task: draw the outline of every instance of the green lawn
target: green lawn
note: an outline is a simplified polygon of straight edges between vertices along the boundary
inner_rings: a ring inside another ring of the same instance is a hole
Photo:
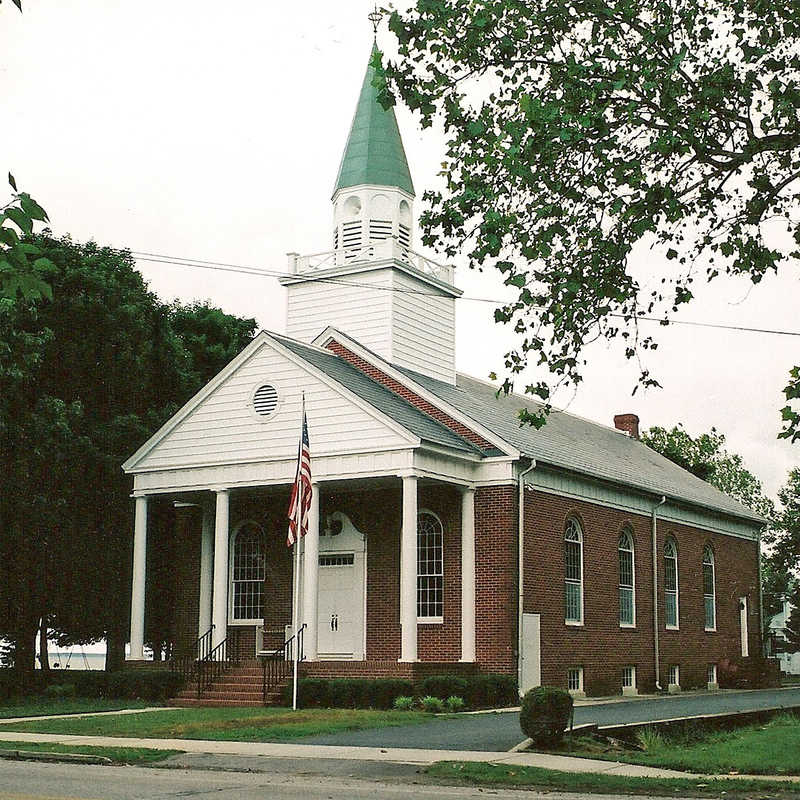
[[[534,767],[497,765],[474,762],[437,762],[426,769],[427,775],[442,782],[495,787],[537,788],[546,791],[587,792],[609,794],[635,794],[649,796],[707,797],[740,798],[797,798],[799,787],[766,780],[724,780],[636,778],[613,775],[585,773],[570,773]]]
[[[76,718],[53,720],[41,720],[3,725],[0,730],[65,734],[154,738],[178,738],[218,740],[280,742],[316,734],[326,734],[341,731],[406,725],[428,722],[434,717],[419,712],[377,711],[340,709],[313,709],[293,711],[280,708],[188,708],[132,715]]]
[[[766,723],[725,730],[710,731],[703,733],[688,726],[684,732],[666,736],[651,730],[641,735],[640,742],[646,748],[644,752],[602,748],[586,738],[576,740],[571,748],[567,745],[560,753],[661,767],[691,772],[723,774],[733,772],[744,774],[800,775],[800,718],[785,713]]]
[[[20,700],[16,700],[0,703],[0,719],[28,716],[35,716],[78,713],[152,707],[160,705],[157,701],[122,700],[79,698],[49,699],[37,697]]]
[[[157,750],[142,748],[102,747],[31,742],[18,742],[0,741],[0,750],[14,750],[30,752],[69,753],[77,753],[109,758],[116,763],[146,765],[161,761],[183,751],[171,750]]]

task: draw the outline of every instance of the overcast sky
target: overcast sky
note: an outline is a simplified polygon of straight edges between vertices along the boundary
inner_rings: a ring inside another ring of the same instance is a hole
[[[47,209],[56,233],[139,251],[284,270],[287,252],[313,253],[330,249],[332,222],[330,196],[369,53],[373,33],[366,17],[372,5],[364,0],[305,0],[293,4],[247,0],[227,4],[202,0],[25,0],[22,16],[9,1],[0,4],[0,175],[11,169],[21,189],[31,192]],[[661,347],[645,362],[665,388],[630,397],[639,367],[623,358],[621,347],[592,346],[584,382],[576,396],[559,398],[573,412],[609,425],[615,413],[634,411],[645,426],[683,423],[693,435],[716,426],[774,495],[789,469],[800,463],[800,446],[776,441],[783,388],[790,365],[800,362],[800,338],[674,326],[668,329],[653,326]],[[230,313],[255,317],[262,327],[282,332],[285,325],[285,293],[275,279],[201,270],[141,261],[138,265],[154,291],[165,300],[209,299]],[[745,281],[720,281],[697,293],[682,319],[799,331],[797,265],[751,290]],[[484,378],[493,370],[502,372],[502,356],[513,339],[493,322],[491,304],[462,299],[458,302],[457,361],[459,370]],[[441,133],[421,130],[411,115],[400,108],[398,117],[417,193],[433,186],[443,153]],[[502,297],[499,276],[458,270],[456,281],[467,297]],[[644,250],[637,258],[636,273],[646,282],[664,266],[661,257]],[[378,43],[391,52],[391,37],[384,28]]]

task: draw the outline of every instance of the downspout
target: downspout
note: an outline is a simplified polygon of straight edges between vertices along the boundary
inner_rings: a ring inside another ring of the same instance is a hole
[[[524,563],[524,477],[536,467],[536,459],[531,459],[530,465],[518,475],[518,491],[519,495],[518,504],[518,617],[517,621],[518,625],[517,657],[518,663],[518,687],[521,686],[522,680],[523,650],[523,625],[524,575],[523,571]]]
[[[757,540],[758,589],[759,593],[759,651],[763,659],[768,656],[766,649],[767,644],[765,635],[766,633],[764,623],[763,600],[762,566],[761,561],[761,539],[763,529],[759,529]]]
[[[652,555],[653,611],[653,630],[655,677],[655,686],[658,691],[663,691],[660,682],[659,626],[658,617],[658,557],[657,534],[657,517],[658,509],[666,503],[666,497],[662,496],[661,500],[652,508]]]

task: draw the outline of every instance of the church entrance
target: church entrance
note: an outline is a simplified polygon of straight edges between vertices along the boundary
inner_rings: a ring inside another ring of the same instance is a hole
[[[348,517],[340,512],[335,512],[327,518],[324,530],[320,530],[318,592],[318,658],[322,660],[363,660],[365,647],[365,593],[366,541],[364,535],[356,529]]]

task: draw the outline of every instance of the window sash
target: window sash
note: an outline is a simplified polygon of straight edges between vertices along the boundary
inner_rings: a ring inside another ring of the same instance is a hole
[[[677,591],[665,591],[665,624],[669,627],[678,627],[678,614]]]
[[[423,618],[443,618],[443,529],[438,519],[428,512],[419,514],[417,524],[417,616]]]
[[[630,625],[634,625],[634,591],[632,587],[626,587],[620,586],[619,591],[619,616],[620,624]]]
[[[715,599],[713,595],[704,597],[705,624],[705,628],[711,630],[715,629]]]
[[[582,587],[581,582],[567,580],[565,586],[565,620],[568,622],[582,622],[582,605],[581,601]]]

